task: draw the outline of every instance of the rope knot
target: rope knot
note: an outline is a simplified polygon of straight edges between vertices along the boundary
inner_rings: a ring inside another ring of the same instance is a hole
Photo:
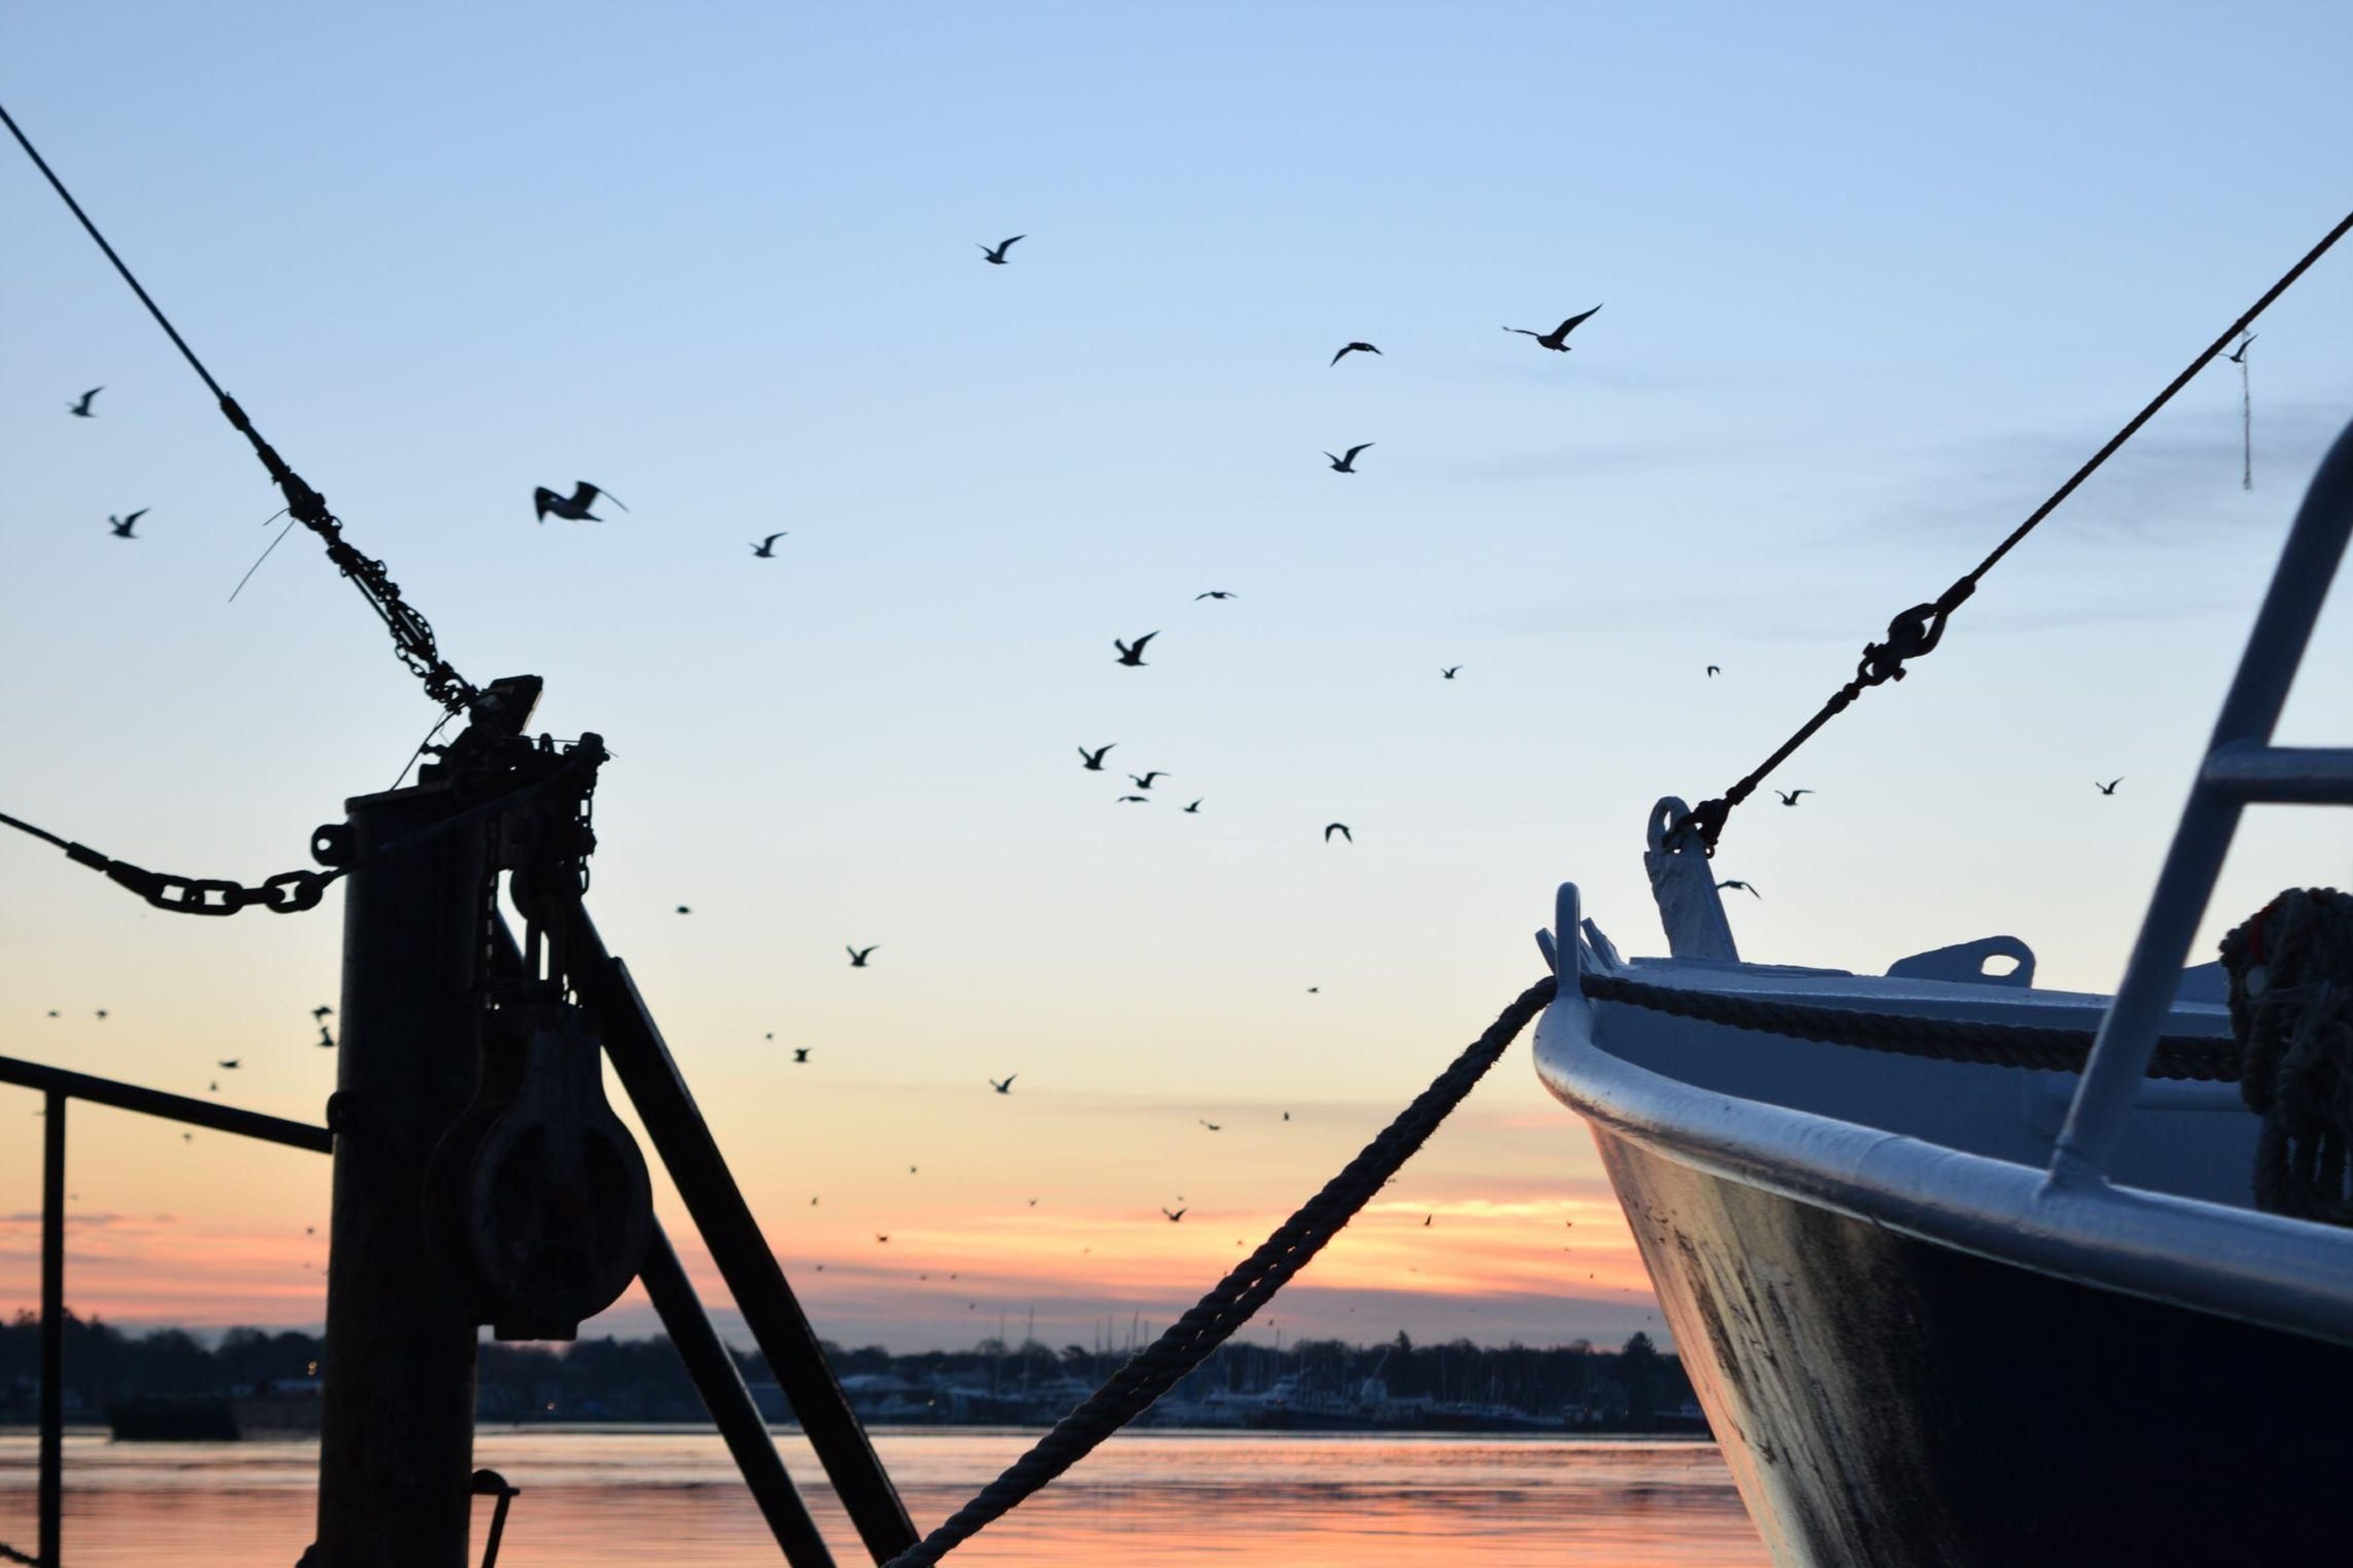
[[[2242,1057],[2242,1100],[2264,1120],[2257,1142],[2253,1190],[2260,1210],[2353,1227],[2353,897],[2332,889],[2286,890],[2222,940],[2221,955],[2230,978],[2229,1006]]]

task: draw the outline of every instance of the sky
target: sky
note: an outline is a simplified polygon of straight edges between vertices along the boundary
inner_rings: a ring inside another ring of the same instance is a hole
[[[1889,618],[1961,573],[2348,210],[2343,5],[1775,6],[637,7],[100,5],[0,13],[0,96],[225,384],[407,592],[468,677],[544,676],[538,727],[607,738],[591,911],[635,973],[821,1332],[849,1342],[962,1346],[1006,1324],[1077,1343],[1166,1321],[1335,1170],[1529,980],[1559,880],[1628,952],[1662,949],[1638,857],[1652,801],[1718,794],[1816,708]],[[2274,552],[2319,454],[2353,409],[2353,249],[2274,307],[2251,353],[2254,488],[2240,489],[2240,381],[2212,368],[1996,573],[1908,680],[1871,693],[1779,775],[1805,802],[1736,812],[1717,864],[1760,891],[1730,910],[1746,956],[1873,972],[1908,952],[2005,931],[2034,946],[2043,984],[2112,986]],[[437,715],[308,540],[290,539],[230,603],[280,505],[243,443],[14,149],[0,174],[0,809],[151,868],[250,880],[304,863],[309,829],[392,779]],[[0,841],[0,1052],[315,1121],[333,1077],[308,1014],[337,995],[340,894],[307,917],[161,915],[30,839]],[[1586,1131],[1536,1085],[1524,1046],[1252,1331],[1557,1342],[1660,1326]],[[317,1323],[328,1162],[86,1106],[73,1110],[69,1300],[121,1322]],[[2286,886],[2336,881],[2353,842],[2340,817],[2282,810],[2249,821],[2208,918],[2211,937]],[[0,1310],[37,1298],[34,1097],[0,1089]],[[2353,638],[2332,609],[2282,737],[2337,744]],[[530,491],[590,479],[627,502],[595,523],[534,522]],[[1505,333],[1600,305],[1561,355]],[[586,1331],[647,1332],[634,1297]],[[1121,668],[1111,644],[1149,631],[1145,667]],[[1170,774],[1133,805],[1120,769]],[[1319,455],[1372,441],[1352,476]]]

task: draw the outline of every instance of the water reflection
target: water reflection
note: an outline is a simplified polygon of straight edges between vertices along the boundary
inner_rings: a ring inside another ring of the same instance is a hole
[[[1113,1440],[1071,1474],[953,1556],[955,1563],[1196,1564],[1207,1560],[1279,1563],[1286,1568],[1412,1568],[1472,1561],[1504,1548],[1519,1561],[1573,1563],[1582,1568],[1762,1568],[1767,1560],[1712,1446],[1681,1443],[1145,1432]],[[485,1429],[476,1457],[521,1487],[501,1561],[513,1568],[586,1568],[658,1562],[690,1568],[779,1560],[715,1435],[681,1428]],[[311,1534],[315,1443],[121,1446],[95,1434],[69,1439],[66,1548],[74,1568],[166,1561],[194,1568],[289,1566]],[[883,1430],[876,1440],[920,1525],[941,1519],[1028,1446],[1028,1434]],[[34,1443],[28,1434],[0,1435],[0,1540],[28,1547],[33,1534]],[[805,1444],[783,1433],[784,1457],[843,1564],[865,1561]]]

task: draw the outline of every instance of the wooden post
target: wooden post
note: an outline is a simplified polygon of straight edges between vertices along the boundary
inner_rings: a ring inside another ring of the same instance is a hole
[[[366,866],[371,851],[459,812],[445,785],[429,784],[349,800],[350,853],[360,866],[346,880],[338,1087],[329,1112],[335,1137],[320,1458],[318,1544],[322,1568],[467,1568],[477,1329],[459,1291],[427,1254],[423,1218],[426,1166],[438,1138],[471,1100],[479,1075],[477,981],[483,943],[484,831],[472,823]]]
[[[41,1249],[40,1385],[37,1494],[37,1559],[44,1568],[56,1568],[60,1563],[64,1320],[63,1299],[67,1095],[54,1089],[45,1095],[44,1177]]]

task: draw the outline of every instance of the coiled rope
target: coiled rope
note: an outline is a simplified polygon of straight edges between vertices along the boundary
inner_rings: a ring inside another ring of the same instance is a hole
[[[2260,1210],[2337,1226],[2353,1226],[2353,897],[2334,889],[2288,889],[2222,940],[2223,961],[2230,976],[2229,1005],[2235,1032],[2245,1054],[2241,1096],[2263,1121],[2257,1142],[2253,1186]]]
[[[1324,1247],[1419,1148],[1556,992],[1549,976],[1526,990],[1336,1176],[1153,1344],[1129,1360],[1110,1380],[976,1497],[915,1546],[890,1560],[884,1568],[925,1568],[1048,1484],[1156,1401],[1240,1327]]]

